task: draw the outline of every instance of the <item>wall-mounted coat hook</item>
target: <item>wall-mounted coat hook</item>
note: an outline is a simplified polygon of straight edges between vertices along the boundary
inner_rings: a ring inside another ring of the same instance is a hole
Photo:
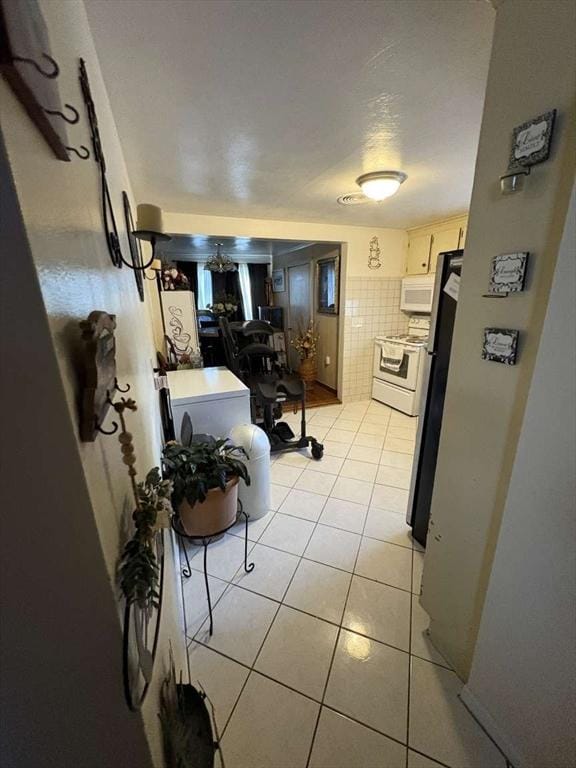
[[[78,111],[71,105],[65,102],[64,108],[70,111],[73,115],[65,115],[62,111],[56,110],[52,110],[45,108],[44,109],[45,112],[50,115],[59,117],[69,124],[77,124],[80,119],[80,115]]]
[[[48,54],[42,53],[42,57],[51,65],[52,69],[51,71],[47,71],[44,69],[33,59],[25,57],[13,56],[12,60],[16,62],[31,64],[41,75],[49,79],[53,79],[59,76],[60,70],[59,66],[55,60],[50,56]]]
[[[66,150],[74,153],[81,159],[85,160],[90,158],[90,152],[88,148],[84,145],[80,145],[80,149],[68,146],[67,145]]]
[[[127,384],[126,387],[122,388],[119,386],[117,378],[115,378],[114,381],[114,386],[115,390],[121,393],[127,393],[131,388],[130,384]]]
[[[99,422],[95,422],[96,429],[102,434],[107,435],[112,435],[116,433],[118,431],[119,427],[118,423],[115,421],[111,423],[113,428],[110,430],[106,430],[101,427],[98,423]]]

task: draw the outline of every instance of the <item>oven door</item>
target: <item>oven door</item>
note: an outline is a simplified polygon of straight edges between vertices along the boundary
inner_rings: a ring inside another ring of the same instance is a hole
[[[373,374],[375,378],[385,381],[410,390],[415,391],[417,384],[417,377],[420,360],[420,348],[402,345],[404,352],[401,365],[398,371],[391,370],[383,365],[382,360],[382,342],[376,339],[375,348]]]

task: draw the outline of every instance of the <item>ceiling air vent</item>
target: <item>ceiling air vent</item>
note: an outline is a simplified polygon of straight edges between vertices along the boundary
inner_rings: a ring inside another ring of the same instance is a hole
[[[337,202],[342,205],[347,206],[357,205],[366,203],[370,202],[370,198],[369,198],[360,192],[353,192],[341,196],[337,198]]]

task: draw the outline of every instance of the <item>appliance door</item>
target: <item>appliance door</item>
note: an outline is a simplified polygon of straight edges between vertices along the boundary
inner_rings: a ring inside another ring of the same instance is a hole
[[[411,482],[408,511],[409,521],[413,528],[413,537],[421,544],[425,546],[427,536],[443,413],[449,366],[453,331],[457,306],[457,302],[442,290],[452,273],[460,275],[462,263],[462,251],[443,253],[438,258],[430,339],[428,352],[429,362],[428,384],[424,389],[425,406],[421,411],[421,420],[418,431],[414,466]]]
[[[383,341],[376,339],[375,346],[374,366],[373,373],[374,377],[401,387],[415,391],[417,384],[417,378],[421,349],[416,347],[408,347],[402,344],[398,344],[404,351],[402,361],[398,371],[394,371],[384,366],[381,359],[382,353]]]

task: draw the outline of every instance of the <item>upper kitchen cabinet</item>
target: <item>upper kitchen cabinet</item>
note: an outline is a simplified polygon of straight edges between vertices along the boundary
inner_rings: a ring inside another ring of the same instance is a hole
[[[467,225],[467,217],[458,217],[460,218],[443,221],[408,231],[409,239],[406,272],[411,275],[430,273],[435,273],[438,254],[447,251],[455,250],[464,247]]]
[[[429,272],[435,272],[438,254],[447,251],[457,250],[459,245],[460,233],[460,227],[438,232],[432,236],[432,243],[429,267]]]
[[[408,247],[408,253],[406,270],[408,274],[423,274],[429,272],[429,265],[432,242],[432,234],[410,237]]]

